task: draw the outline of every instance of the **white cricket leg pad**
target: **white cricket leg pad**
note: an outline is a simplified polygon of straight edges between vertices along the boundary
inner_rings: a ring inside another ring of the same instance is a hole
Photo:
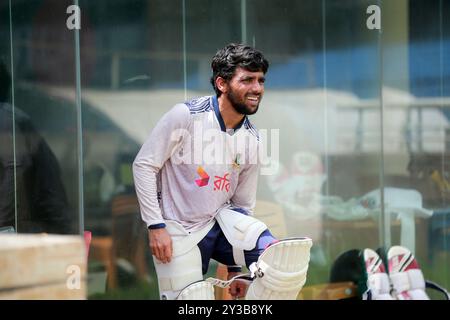
[[[425,291],[426,286],[424,277],[414,256],[410,250],[401,246],[393,246],[388,250],[389,274],[394,290],[397,299],[402,300],[429,300],[429,298]]]
[[[176,300],[215,300],[214,289],[212,283],[205,281],[199,281],[190,285],[182,290],[179,294]]]
[[[367,248],[362,251],[362,255],[361,257],[364,264],[364,277],[368,276],[366,279],[366,291],[362,295],[362,300],[394,300],[390,293],[391,288],[388,274],[386,272],[385,267],[382,260],[377,252],[369,248]]]
[[[181,291],[192,283],[203,280],[202,269],[201,256],[199,248],[195,246],[188,252],[182,255],[176,256],[172,256],[171,263],[163,263],[153,256],[154,263],[158,279],[160,298],[163,300],[175,300]]]
[[[171,262],[164,264],[153,256],[154,263],[158,279],[160,298],[163,300],[173,300],[177,298],[181,291],[195,282],[203,280],[202,269],[202,263],[201,254],[197,244],[207,234],[214,224],[213,221],[200,230],[195,232],[187,232],[179,223],[170,220],[166,220],[166,228],[172,238],[173,252]]]
[[[265,224],[252,216],[248,216],[239,212],[229,209],[229,207],[224,207],[218,211],[216,218],[226,238],[233,248],[233,256],[236,264],[245,266],[246,265],[245,261],[244,250],[251,250],[255,248],[258,239],[262,232],[263,232],[268,228]]]
[[[306,281],[307,272],[310,258],[310,250],[312,246],[312,240],[308,238],[296,238],[282,240],[269,246],[260,256],[257,262],[253,264],[249,267],[250,271],[257,276],[250,285],[246,294],[246,300],[295,300]]]

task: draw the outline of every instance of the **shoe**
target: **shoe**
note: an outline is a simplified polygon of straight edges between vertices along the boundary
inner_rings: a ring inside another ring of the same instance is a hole
[[[413,254],[407,248],[400,246],[392,246],[387,253],[389,277],[393,287],[393,295],[399,300],[430,300],[425,291],[425,282],[423,274]]]
[[[372,249],[367,248],[362,251],[362,260],[364,265],[363,269],[366,281],[366,289],[363,293],[362,298],[364,300],[394,300],[390,293],[391,289],[389,278],[382,260],[378,254]]]

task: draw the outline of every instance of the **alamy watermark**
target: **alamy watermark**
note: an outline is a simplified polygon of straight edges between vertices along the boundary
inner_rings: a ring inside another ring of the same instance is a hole
[[[176,165],[180,164],[233,165],[237,167],[247,164],[260,164],[261,168],[260,175],[273,175],[278,171],[279,161],[279,150],[280,140],[279,129],[262,129],[258,130],[258,138],[254,137],[250,134],[243,134],[239,131],[224,135],[222,131],[213,128],[204,130],[202,121],[194,121],[193,126],[193,131],[189,131],[185,129],[177,129],[171,132],[169,142],[171,146],[177,148],[177,152],[172,157],[172,163]],[[181,146],[178,144],[183,141]]]
[[[366,25],[369,30],[381,30],[381,8],[377,5],[371,5],[367,7],[366,13],[370,15],[366,21]],[[66,19],[66,25],[69,30],[75,30],[73,29],[81,30],[81,8],[77,5],[71,5],[66,8],[66,13],[71,15]]]
[[[66,287],[70,290],[77,290],[81,289],[81,268],[77,265],[69,265],[66,269],[66,274],[70,275],[67,278],[66,283]]]
[[[367,7],[366,13],[371,15],[366,19],[366,25],[369,30],[375,30],[373,29],[381,30],[381,8],[377,5],[371,5]]]
[[[66,19],[66,25],[69,30],[73,30],[75,29],[80,30],[81,28],[81,11],[79,6],[75,5],[71,5],[67,7],[66,12],[66,13],[71,15]]]

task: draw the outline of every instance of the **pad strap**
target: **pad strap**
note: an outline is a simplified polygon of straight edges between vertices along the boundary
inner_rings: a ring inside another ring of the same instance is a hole
[[[374,299],[377,299],[377,296],[387,294],[389,294],[390,290],[390,284],[388,275],[385,273],[375,273],[368,276],[368,287],[372,289],[372,294]]]
[[[236,247],[233,247],[232,249],[233,253],[233,257],[236,264],[238,265],[245,266],[246,264],[245,259],[245,255],[243,250]]]
[[[230,286],[233,281],[238,280],[246,282],[251,283],[252,279],[250,276],[250,273],[245,273],[247,274],[241,274],[234,277],[229,280],[224,280],[211,277],[204,280],[214,285],[222,288],[226,288]]]
[[[393,273],[390,277],[397,295],[398,299],[426,300],[430,299],[425,292],[425,280],[422,271],[419,269],[411,269],[403,272]]]
[[[401,272],[397,273],[390,274],[390,278],[392,282],[394,288],[396,292],[400,293],[401,292],[409,290],[410,288],[409,278],[407,273],[405,272]]]
[[[407,271],[410,283],[411,290],[412,289],[425,289],[425,280],[422,271],[419,269],[412,269]]]

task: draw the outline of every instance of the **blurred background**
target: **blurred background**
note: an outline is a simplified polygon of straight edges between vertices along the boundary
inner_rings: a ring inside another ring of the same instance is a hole
[[[449,255],[450,223],[449,119],[450,115],[450,2],[443,0],[303,0],[231,0],[226,2],[205,0],[1,0],[0,5],[0,176],[0,228],[5,232],[82,234],[87,229],[93,236],[90,250],[88,291],[90,299],[158,299],[157,282],[146,238],[146,229],[140,219],[130,167],[140,147],[159,118],[175,104],[197,96],[214,94],[210,84],[210,60],[217,50],[230,42],[247,43],[264,52],[270,62],[265,95],[259,112],[251,118],[259,129],[268,132],[269,147],[277,143],[270,134],[279,129],[279,143],[269,156],[276,171],[259,179],[256,215],[266,222],[278,237],[310,236],[314,242],[306,287],[329,283],[334,263],[339,256],[352,249],[387,248],[393,245],[407,246],[415,255],[426,277],[450,289]],[[66,25],[68,7],[75,3],[81,8],[81,30],[69,30]],[[381,7],[381,30],[367,28],[367,20],[373,15],[366,10],[372,3]],[[211,263],[209,274],[215,275],[217,264]]]

